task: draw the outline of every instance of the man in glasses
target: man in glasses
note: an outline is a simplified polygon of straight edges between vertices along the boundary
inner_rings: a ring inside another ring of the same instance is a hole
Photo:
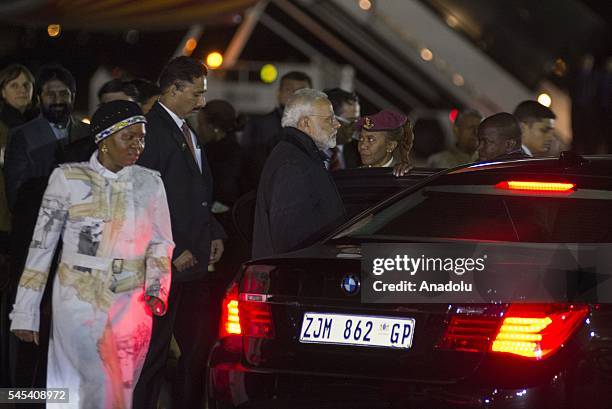
[[[360,116],[360,105],[358,96],[354,93],[349,92],[339,88],[327,89],[323,91],[328,97],[333,107],[334,112],[340,125],[336,136],[337,146],[330,150],[330,169],[333,170],[355,168],[361,165],[355,136],[356,132],[354,127],[355,123]]]
[[[340,125],[336,118],[330,102],[326,95],[322,92],[306,88],[295,92],[287,103],[282,117],[283,137],[273,150],[264,166],[257,193],[253,239],[253,257],[258,258],[286,252],[300,248],[307,244],[309,240],[316,238],[325,230],[334,227],[343,221],[345,214],[344,207],[334,181],[326,168],[324,151],[335,147],[337,131]]]
[[[76,89],[75,79],[69,71],[58,65],[47,65],[40,69],[35,85],[35,93],[40,101],[41,115],[13,131],[6,153],[5,172],[7,196],[10,207],[14,208],[20,188],[29,180],[42,177],[47,178],[58,162],[62,161],[64,148],[70,143],[88,136],[88,126],[83,123],[72,118]]]

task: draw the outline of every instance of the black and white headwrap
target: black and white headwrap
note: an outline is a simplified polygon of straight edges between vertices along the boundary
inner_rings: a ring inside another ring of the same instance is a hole
[[[90,130],[97,145],[103,140],[127,127],[138,123],[142,123],[146,124],[146,119],[139,105],[131,101],[117,100],[103,104],[97,109],[92,118]]]

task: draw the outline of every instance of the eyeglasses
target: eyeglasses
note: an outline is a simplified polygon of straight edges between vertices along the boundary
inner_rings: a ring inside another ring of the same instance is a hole
[[[334,115],[324,115],[314,114],[310,114],[306,116],[321,117],[326,119],[326,122],[329,122],[329,124],[333,125],[335,120],[337,120],[337,117]]]

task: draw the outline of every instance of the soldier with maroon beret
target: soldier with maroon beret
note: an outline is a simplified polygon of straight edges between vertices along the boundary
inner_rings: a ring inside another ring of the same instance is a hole
[[[405,115],[389,110],[383,110],[373,115],[363,116],[356,123],[356,128],[360,135],[358,147],[362,162],[365,167],[394,167],[396,176],[406,173],[409,169],[409,155],[414,138],[410,122]]]

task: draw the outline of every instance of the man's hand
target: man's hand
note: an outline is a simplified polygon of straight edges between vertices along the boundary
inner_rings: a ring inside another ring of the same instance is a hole
[[[189,250],[184,250],[173,262],[174,265],[179,272],[181,272],[196,265],[198,262],[197,260]]]
[[[165,312],[165,308],[164,304],[159,298],[151,296],[148,296],[145,300],[146,303],[150,310],[153,315],[158,316],[162,316]]]
[[[224,244],[222,240],[220,239],[216,239],[211,241],[211,251],[210,256],[209,263],[213,264],[218,262],[221,258],[224,251]]]
[[[413,166],[408,162],[401,162],[397,164],[396,164],[393,169],[393,175],[396,177],[404,176],[410,172],[413,168]]]
[[[14,330],[13,332],[17,338],[24,342],[33,342],[37,345],[39,345],[39,332],[35,331],[25,330]]]

